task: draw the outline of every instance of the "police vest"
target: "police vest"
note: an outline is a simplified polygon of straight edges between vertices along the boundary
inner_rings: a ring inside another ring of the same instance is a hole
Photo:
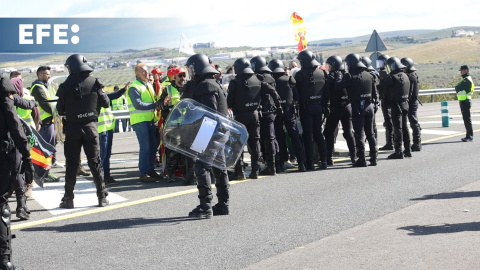
[[[302,69],[297,73],[302,79],[302,86],[298,87],[300,98],[300,102],[304,104],[315,103],[322,103],[324,86],[326,82],[325,77],[323,71],[315,67],[314,68]]]
[[[112,100],[112,110],[114,111],[119,110],[123,110],[124,108],[124,103],[126,99],[123,95],[122,96],[114,100]]]
[[[391,95],[391,99],[397,102],[403,102],[408,100],[410,92],[410,80],[407,75],[403,72],[398,72],[400,73],[393,74],[391,75],[393,79],[394,83],[389,90]]]
[[[97,127],[98,133],[100,133],[111,130],[115,129],[115,118],[110,108],[105,108],[101,107],[100,113],[98,117]]]
[[[372,101],[372,85],[373,87],[372,77],[369,73],[363,70],[355,70],[350,73],[351,77],[351,84],[347,89],[348,97],[352,102],[357,101]]]
[[[260,104],[261,95],[261,81],[254,75],[248,77],[244,76],[240,76],[233,81],[237,86],[237,90],[235,94],[235,103],[233,106],[233,110],[244,111],[250,111],[257,110]]]
[[[98,111],[99,92],[103,86],[94,77],[88,76],[83,76],[69,75],[66,81],[59,86],[65,92],[65,115],[68,122],[77,122],[81,123],[86,122],[96,121],[98,117],[99,109]],[[74,90],[78,88],[78,92]]]
[[[268,92],[262,91],[260,105],[261,103],[261,111],[266,112],[274,112],[276,109],[274,101],[272,97]],[[257,76],[260,80],[270,85],[275,88],[276,86],[276,82],[275,80],[270,74],[266,73],[267,74],[257,75]]]
[[[282,76],[276,79],[276,90],[278,94],[280,97],[280,102],[282,106],[283,107],[287,107],[292,105],[293,103],[293,96],[292,85],[295,83],[293,78],[285,75]]]
[[[140,94],[141,101],[147,103],[151,103],[155,102],[154,97],[155,94],[151,85],[147,83],[147,87],[140,81],[137,80],[132,83],[127,91],[127,95],[128,107],[130,115],[130,121],[131,125],[133,125],[141,122],[145,122],[154,121],[155,117],[155,109],[145,110],[136,110],[130,98],[129,92],[132,87],[138,90]]]
[[[47,98],[47,100],[51,100],[53,98],[49,90],[42,84],[37,83],[32,86],[32,88],[37,87],[39,91],[44,93]],[[45,119],[52,116],[51,114],[43,110],[41,106],[38,106],[39,111],[41,120],[43,121]],[[48,106],[51,106],[49,103]]]
[[[16,110],[19,116],[26,122],[31,126],[35,128],[35,124],[31,114],[32,112],[32,110],[26,110],[19,107],[16,107]],[[34,100],[34,98],[30,96],[26,95],[25,95],[22,97],[26,100]]]
[[[471,100],[473,91],[474,92],[475,87],[472,79],[471,76],[468,76],[464,78],[459,82],[461,83],[466,80],[470,81],[471,83],[471,88],[469,89],[463,90],[459,90],[461,91],[457,92],[457,99],[460,101]]]
[[[174,106],[175,105],[180,101],[181,96],[177,88],[176,88],[170,84],[169,83],[166,87],[167,93],[170,98],[171,96],[171,100],[170,105]]]
[[[345,105],[349,103],[349,100],[347,90],[345,87],[336,87],[335,78],[333,73],[331,73],[328,78],[327,81],[330,91],[330,103],[333,105]]]

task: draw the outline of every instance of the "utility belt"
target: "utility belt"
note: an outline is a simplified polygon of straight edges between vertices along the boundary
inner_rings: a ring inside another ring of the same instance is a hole
[[[372,103],[371,100],[359,100],[355,102],[359,107],[361,109],[363,109],[367,107]]]

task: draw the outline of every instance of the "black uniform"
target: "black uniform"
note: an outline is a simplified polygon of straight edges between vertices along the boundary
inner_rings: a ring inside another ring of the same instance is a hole
[[[300,119],[303,131],[303,141],[305,146],[306,168],[308,170],[314,170],[314,147],[313,142],[316,142],[322,165],[320,169],[326,169],[327,165],[327,153],[325,141],[322,131],[323,118],[326,108],[324,94],[328,93],[326,81],[326,75],[324,71],[320,69],[316,66],[303,68],[295,74],[296,87],[297,87],[299,94],[299,103]]]
[[[376,165],[377,157],[377,145],[373,130],[374,112],[374,100],[377,100],[376,93],[377,93],[375,83],[371,75],[362,68],[357,68],[344,75],[342,80],[337,87],[345,87],[352,105],[352,121],[354,132],[355,142],[358,159],[353,166],[362,167],[366,167],[365,156],[365,135],[369,144],[370,152],[370,165]]]
[[[2,176],[2,181],[0,181],[0,209],[2,213],[2,217],[0,221],[0,254],[1,258],[0,265],[0,269],[17,269],[11,263],[12,248],[11,243],[12,237],[10,229],[10,209],[8,205],[8,196],[11,183],[10,179],[11,171],[11,167],[14,163],[13,156],[16,150],[22,155],[23,163],[22,170],[28,169],[28,177],[27,181],[31,181],[33,176],[33,167],[30,155],[30,147],[22,125],[15,110],[13,98],[10,94],[16,93],[16,90],[9,80],[2,77],[0,91],[0,151],[0,173]]]
[[[295,102],[298,102],[299,98],[298,92],[296,86],[296,82],[294,78],[280,73],[274,73],[273,76],[276,82],[276,88],[277,92],[280,97],[280,102],[283,110],[283,114],[275,118],[275,129],[277,141],[279,145],[279,162],[284,163],[282,162],[288,161],[288,155],[285,135],[283,127],[285,126],[285,128],[290,136],[300,170],[303,171],[305,164],[304,150],[297,126],[295,110],[294,106]]]
[[[410,81],[410,87],[409,102],[408,100],[409,106],[408,118],[412,132],[412,136],[413,142],[412,147],[412,151],[421,151],[421,129],[420,125],[418,121],[417,111],[420,103],[418,98],[419,88],[418,74],[414,71],[409,71],[406,73]]]
[[[255,179],[258,178],[258,161],[260,150],[260,118],[258,109],[260,105],[261,97],[262,93],[266,93],[272,96],[276,107],[280,107],[279,99],[280,99],[274,88],[268,84],[259,80],[257,76],[253,74],[243,74],[236,77],[234,80],[230,81],[227,100],[228,108],[232,109],[235,119],[246,126],[249,135],[248,140],[248,144],[251,157],[252,169],[250,177]],[[243,153],[235,167],[236,176],[243,173]]]
[[[24,176],[21,172],[22,156],[18,149],[15,149],[14,162],[11,167],[11,179],[12,187],[15,192],[17,202],[16,215],[19,218],[24,220],[29,219],[30,212],[26,204],[26,198],[25,194],[26,190],[26,184],[32,184],[25,182]],[[14,106],[27,110],[32,110],[36,105],[35,100],[26,100],[22,98],[18,95],[14,95]]]
[[[261,96],[260,107],[260,135],[264,149],[262,152],[267,165],[266,169],[259,174],[264,175],[275,175],[276,170],[275,161],[276,155],[279,149],[278,143],[276,139],[275,128],[274,123],[277,116],[276,113],[277,108],[273,99],[271,95],[267,92],[262,92]],[[260,80],[265,82],[274,88],[276,84],[275,80],[270,73],[264,73],[262,74],[257,74],[257,76]]]
[[[389,156],[389,158],[403,158],[403,155],[411,157],[410,138],[407,121],[409,106],[408,101],[410,89],[410,81],[407,75],[402,70],[396,70],[384,78],[384,85],[386,88],[390,98],[389,102],[391,109],[392,120],[394,136],[394,147],[395,153]],[[405,150],[402,154],[401,148],[403,142]]]
[[[221,170],[213,167],[203,162],[197,161],[194,165],[198,183],[197,187],[199,191],[200,207],[204,209],[211,208],[211,202],[213,197],[211,187],[211,178],[210,173],[212,169],[216,180],[215,184],[217,192],[218,203],[213,208],[213,214],[228,214],[229,194],[229,181],[227,173],[227,170]],[[220,87],[213,76],[213,74],[206,74],[198,77],[194,80],[193,87],[193,99],[213,109],[226,116],[228,113],[227,103],[224,91]]]
[[[342,71],[336,71],[329,74],[327,78],[328,89],[330,90],[329,99],[326,103],[329,103],[330,111],[326,121],[324,133],[327,150],[327,162],[333,164],[332,157],[334,149],[335,134],[339,121],[342,123],[343,135],[347,143],[349,154],[353,162],[355,157],[355,143],[352,124],[352,109],[346,88],[342,87],[341,88],[336,86],[336,79],[340,83],[342,79],[343,75]]]
[[[391,110],[389,101],[390,99],[390,95],[385,86],[384,79],[389,74],[384,70],[379,71],[379,79],[378,90],[380,102],[381,109],[383,116],[384,120],[383,125],[385,127],[386,145],[380,148],[380,150],[393,150],[393,127],[391,115]]]
[[[67,123],[64,149],[66,160],[65,189],[65,194],[59,207],[68,208],[73,208],[73,202],[74,196],[73,192],[76,181],[76,174],[79,162],[81,147],[83,146],[87,159],[97,190],[97,195],[100,206],[104,206],[109,203],[106,199],[107,193],[105,190],[104,175],[101,163],[99,145],[99,136],[96,123],[100,109],[99,107],[108,108],[110,102],[107,96],[103,91],[103,85],[96,79],[90,76],[88,72],[69,75],[66,81],[61,84],[57,92],[58,100],[56,107],[60,115],[65,115]]]

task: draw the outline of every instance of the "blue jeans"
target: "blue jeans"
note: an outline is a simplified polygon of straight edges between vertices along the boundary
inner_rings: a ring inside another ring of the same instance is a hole
[[[121,120],[122,124],[122,128],[123,132],[126,132],[129,127],[127,126],[129,126],[129,122],[127,122],[127,119],[116,119],[115,128],[115,133],[118,133],[119,131],[119,123]]]
[[[99,134],[100,148],[100,156],[102,165],[104,172],[104,178],[110,177],[110,160],[112,147],[113,135],[113,130],[109,130]]]
[[[136,124],[132,125],[137,137],[139,144],[139,168],[141,175],[146,174],[154,170],[155,161],[157,144],[157,135],[158,129],[153,122],[141,122]]]

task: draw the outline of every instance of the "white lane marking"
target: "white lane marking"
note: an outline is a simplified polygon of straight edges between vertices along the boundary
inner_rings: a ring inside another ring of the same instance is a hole
[[[58,207],[64,194],[64,188],[65,182],[45,183],[43,189],[37,186],[34,187],[32,191],[32,195],[35,200],[52,215],[59,215],[85,209],[92,207],[96,207],[98,203],[95,184],[93,182],[86,179],[77,177],[74,193],[75,197],[74,202],[75,209],[63,209]],[[110,203],[116,203],[128,200],[116,194],[108,191],[109,195],[107,197]]]

